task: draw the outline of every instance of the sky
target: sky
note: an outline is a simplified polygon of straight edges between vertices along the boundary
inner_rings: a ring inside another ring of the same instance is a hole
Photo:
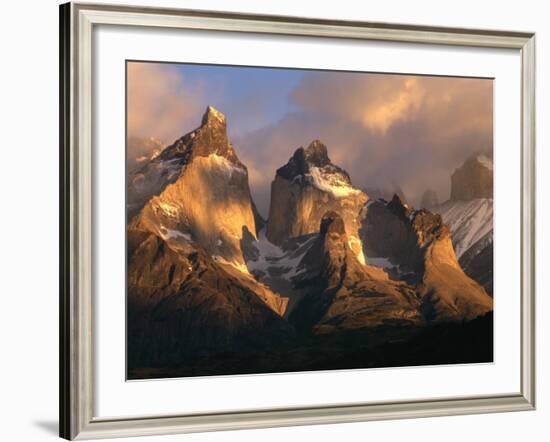
[[[471,154],[480,153],[493,156],[493,81],[488,79],[381,74],[270,68],[158,63],[129,62],[127,68],[128,107],[127,112],[128,138],[128,160],[148,153],[152,144],[140,141],[153,137],[167,145],[197,127],[207,106],[212,105],[226,115],[229,137],[240,160],[248,167],[251,192],[261,213],[267,217],[270,188],[276,169],[285,164],[296,149],[318,138],[326,145],[331,161],[349,172],[354,186],[363,189],[400,187],[411,204],[418,205],[425,190],[433,189],[441,202],[448,199],[450,192],[450,176]]]

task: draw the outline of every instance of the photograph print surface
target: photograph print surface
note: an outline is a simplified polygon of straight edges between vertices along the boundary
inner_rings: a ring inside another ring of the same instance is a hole
[[[136,379],[493,362],[493,79],[129,61],[126,66],[127,192],[127,379]]]

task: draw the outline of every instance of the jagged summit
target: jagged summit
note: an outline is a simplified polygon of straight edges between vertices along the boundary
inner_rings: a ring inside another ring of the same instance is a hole
[[[201,126],[179,138],[172,144],[165,149],[159,156],[161,160],[165,160],[179,159],[187,163],[190,161],[191,157],[215,155],[221,156],[240,166],[244,166],[240,163],[234,150],[228,139],[226,120],[225,115],[212,106],[208,106],[201,120]]]
[[[492,155],[485,153],[474,153],[458,168],[454,172],[451,177],[451,196],[449,200],[432,208],[436,212],[440,213],[444,222],[448,225],[452,233],[452,242],[461,266],[467,274],[481,284],[491,295],[493,290],[493,164]]]
[[[313,165],[320,167],[327,165],[331,162],[328,156],[327,146],[317,139],[312,141],[308,147],[304,151],[305,158],[307,162]]]
[[[488,156],[484,154],[480,154],[475,157],[478,162],[483,166],[491,170],[493,169],[493,159]]]
[[[149,373],[168,367],[168,375],[186,375],[251,372],[257,370],[284,371],[331,368],[393,363],[393,350],[408,347],[415,363],[424,361],[416,356],[416,348],[432,353],[432,339],[415,345],[416,337],[428,323],[466,322],[492,311],[492,300],[481,286],[465,275],[457,260],[450,231],[440,215],[421,208],[415,211],[395,184],[385,189],[383,199],[371,198],[353,186],[349,174],[331,161],[327,146],[316,138],[306,147],[299,147],[276,173],[272,184],[269,218],[265,227],[251,197],[247,169],[240,161],[228,139],[226,116],[211,105],[206,108],[198,127],[179,138],[157,155],[143,159],[143,165],[128,175],[127,269],[128,367]],[[484,252],[467,256],[474,269],[493,256]],[[472,167],[491,171],[489,158],[478,155]],[[463,346],[472,344],[465,338]]]
[[[304,297],[290,314],[289,319],[299,332],[308,331],[318,334],[380,326],[385,323],[393,321],[402,324],[418,324],[423,321],[419,311],[419,301],[416,297],[412,288],[401,282],[392,281],[382,270],[362,264],[350,247],[344,221],[336,211],[328,211],[321,219],[320,232],[301,262],[306,269],[295,278],[296,284],[304,289]]]
[[[202,120],[202,125],[213,124],[221,124],[226,125],[226,119],[225,115],[214,107],[209,105],[203,115]]]
[[[130,217],[137,213],[152,196],[157,195],[169,185],[176,181],[184,169],[192,163],[195,159],[209,157],[213,162],[223,164],[227,170],[240,171],[247,175],[247,169],[237,156],[235,151],[228,139],[225,116],[213,107],[208,106],[202,118],[200,126],[182,136],[166,147],[129,176],[128,197],[128,208]]]
[[[405,217],[410,216],[408,215],[414,211],[398,194],[394,194],[391,201],[388,203],[387,208],[398,216]]]
[[[460,167],[455,170],[451,177],[451,200],[460,200],[465,201],[480,198],[492,198],[493,194],[493,164],[491,159],[485,155],[478,154],[474,154],[467,159]]]
[[[351,180],[347,172],[332,163],[328,155],[327,147],[320,140],[313,140],[307,148],[300,147],[294,152],[293,156],[289,159],[288,163],[277,170],[277,174],[286,179],[290,180],[298,177],[310,175],[313,168],[321,168],[325,171],[340,175],[343,181],[351,185]]]
[[[206,110],[200,127],[182,136],[136,174],[130,177],[128,200],[131,205],[128,212],[131,218],[129,225],[133,229],[150,232],[173,244],[191,241],[207,251],[217,262],[232,266],[246,273],[240,243],[245,229],[255,237],[258,231],[256,222],[261,223],[250,194],[247,168],[241,163],[228,139],[225,116],[210,105]]]
[[[458,263],[451,241],[451,230],[444,224],[441,216],[424,209],[417,210],[407,207],[397,196],[388,203],[379,200],[369,205],[366,217],[363,221],[361,236],[367,264],[380,262],[389,274],[396,278],[405,280],[414,285],[422,303],[421,311],[428,321],[453,321],[470,320],[492,310],[492,300],[482,288],[465,274]]]
[[[362,261],[361,248],[358,233],[360,213],[368,198],[362,191],[353,187],[349,175],[346,171],[332,163],[329,157],[327,148],[320,140],[313,140],[307,148],[300,147],[294,153],[285,166],[278,169],[272,184],[270,209],[267,227],[267,239],[276,244],[281,244],[287,239],[318,232],[321,220],[328,211],[334,211],[342,217],[354,251]]]

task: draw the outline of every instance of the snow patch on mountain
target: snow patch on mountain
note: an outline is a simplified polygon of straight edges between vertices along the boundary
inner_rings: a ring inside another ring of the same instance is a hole
[[[246,263],[250,273],[257,273],[265,275],[275,270],[278,277],[289,279],[301,272],[300,263],[308,249],[311,242],[314,238],[310,238],[301,244],[294,250],[286,251],[272,243],[266,237],[265,228],[259,232],[258,238],[253,245],[258,252],[258,258],[254,260],[250,260]]]
[[[192,239],[191,235],[189,233],[185,233],[178,230],[172,229],[168,229],[163,226],[161,226],[161,235],[164,240],[175,239],[179,239],[179,238],[183,239],[187,241],[191,241]]]
[[[369,265],[382,268],[385,269],[390,269],[397,266],[391,263],[391,261],[386,257],[368,257],[367,259]]]
[[[387,257],[376,256],[378,257],[366,256],[366,264],[370,266],[381,268],[383,270],[389,275],[394,278],[400,279],[410,274],[410,271],[404,270],[402,266],[392,263],[390,259]]]
[[[225,115],[221,112],[212,106],[208,106],[207,109],[207,113],[217,119],[219,122],[224,123],[225,121]]]
[[[226,158],[222,156],[216,154],[212,154],[205,158],[204,164],[210,168],[215,168],[222,171],[229,179],[234,173],[241,174],[246,174],[247,170],[231,162]]]
[[[352,251],[357,250],[360,252],[356,255],[359,262],[364,265],[366,264],[365,255],[364,257],[362,241],[360,239],[353,235],[349,235],[348,240],[348,245]]]
[[[249,271],[247,267],[244,263],[237,261],[230,261],[221,256],[217,255],[212,256],[212,257],[217,263],[230,266],[242,273],[249,274]]]
[[[158,197],[154,197],[151,201],[153,210],[157,213],[162,212],[166,216],[170,218],[177,218],[179,212],[179,208],[177,205],[173,204],[163,201]]]
[[[165,182],[171,183],[175,180],[181,171],[181,164],[178,159],[172,159],[164,161],[161,160],[148,162],[145,168],[135,173],[131,182],[132,185],[137,192],[145,190],[152,186],[156,186],[160,183]]]
[[[353,195],[359,194],[361,191],[351,186],[344,176],[337,173],[325,172],[322,168],[316,167],[310,167],[310,172],[309,176],[312,184],[320,190],[330,193],[336,198],[344,198]]]
[[[479,198],[467,201],[448,201],[433,210],[434,212],[439,213],[442,217],[444,223],[451,229],[453,246],[458,259],[473,245],[482,238],[486,236],[492,239],[493,221],[493,202],[492,198]]]

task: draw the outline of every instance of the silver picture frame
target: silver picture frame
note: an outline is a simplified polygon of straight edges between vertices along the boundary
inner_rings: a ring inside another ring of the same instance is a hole
[[[72,3],[60,5],[60,388],[60,437],[72,440],[300,425],[320,424],[421,417],[530,410],[535,408],[535,106],[535,33],[446,28],[292,17],[242,14],[209,11]],[[370,402],[297,408],[283,408],[210,413],[104,419],[93,416],[93,391],[94,385],[92,327],[92,94],[92,60],[94,27],[104,24],[122,26],[209,30],[232,32],[289,35],[298,38],[307,36],[478,47],[517,49],[521,55],[521,270],[521,390],[492,395],[383,402]]]

